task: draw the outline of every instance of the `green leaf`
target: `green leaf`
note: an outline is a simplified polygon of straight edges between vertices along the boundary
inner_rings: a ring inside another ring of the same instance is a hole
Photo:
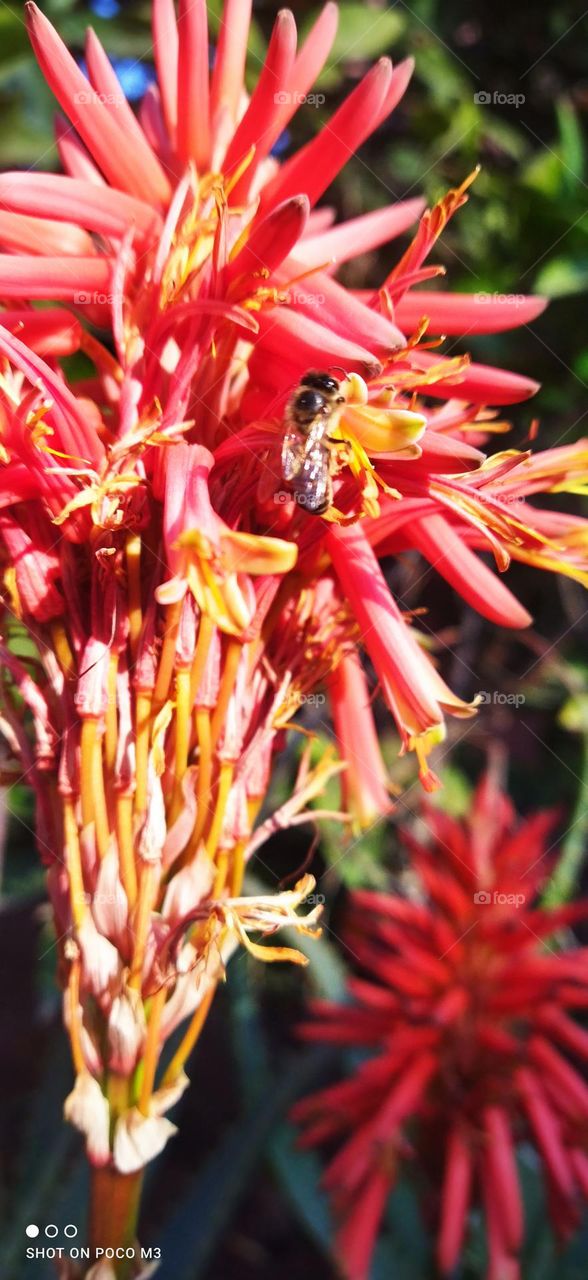
[[[4,1222],[0,1245],[0,1276],[18,1276],[22,1280],[55,1280],[53,1262],[42,1263],[38,1259],[23,1262],[26,1223],[52,1221],[59,1225],[74,1222],[83,1237],[87,1188],[84,1166],[85,1162],[81,1155],[72,1167],[72,1155],[81,1146],[73,1130],[63,1122],[63,1100],[71,1087],[72,1073],[68,1042],[59,1025],[47,1052],[45,1067],[29,1106],[28,1120],[21,1146],[15,1194],[11,1204],[10,1224]]]
[[[560,257],[553,259],[542,268],[537,275],[534,282],[534,290],[553,298],[585,292],[588,287],[588,263],[582,263],[576,258]],[[588,227],[588,212],[585,220]]]
[[[322,1168],[319,1156],[313,1151],[298,1149],[295,1144],[295,1130],[289,1124],[282,1124],[275,1129],[269,1145],[270,1157],[273,1169],[291,1205],[308,1236],[327,1254],[332,1252],[333,1223],[327,1196],[320,1186]]]
[[[526,166],[522,176],[523,182],[533,189],[539,192],[550,200],[557,200],[562,194],[562,165],[560,157],[552,150],[546,148],[536,153]]]
[[[271,1086],[265,1090],[260,1104],[250,1110],[241,1123],[233,1127],[190,1184],[158,1240],[166,1266],[166,1273],[175,1280],[198,1280],[205,1275],[209,1262],[237,1206],[250,1187],[252,1174],[267,1149],[267,1143],[277,1123],[300,1093],[309,1088],[324,1057],[323,1051],[298,1056],[294,1065],[272,1078]]]
[[[561,98],[556,104],[556,111],[560,132],[560,145],[559,150],[562,161],[570,172],[570,176],[578,181],[582,181],[584,174],[584,142],[577,114],[571,102],[565,98]]]
[[[316,82],[318,89],[336,88],[344,77],[347,64],[351,62],[367,62],[389,51],[406,29],[406,17],[396,8],[375,9],[360,3],[344,3],[339,6],[339,26],[333,47],[327,63]],[[310,20],[302,26],[301,40],[312,24]]]
[[[456,766],[448,764],[443,766],[442,777],[443,787],[430,797],[431,803],[440,808],[445,812],[456,818],[464,817],[467,813],[469,808],[472,794],[472,787],[464,773]]]
[[[563,728],[570,732],[588,735],[588,692],[582,690],[568,699],[561,708],[558,719]]]
[[[6,5],[0,9],[0,63],[10,63],[18,54],[28,51],[30,47],[26,31],[21,14],[17,14],[13,8]]]

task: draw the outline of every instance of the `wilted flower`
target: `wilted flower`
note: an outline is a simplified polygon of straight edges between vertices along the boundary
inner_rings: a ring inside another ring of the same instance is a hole
[[[565,1238],[578,1223],[581,1201],[588,1198],[588,1089],[576,1062],[588,1059],[588,1036],[572,1015],[588,1005],[588,952],[582,947],[556,953],[547,941],[559,927],[588,913],[586,902],[548,912],[534,903],[547,868],[546,845],[556,815],[547,811],[517,822],[511,803],[488,774],[476,790],[468,819],[460,822],[429,806],[423,810],[429,839],[425,843],[406,830],[401,839],[420,883],[420,893],[410,898],[365,891],[353,893],[344,938],[361,972],[349,980],[350,1004],[314,1001],[314,1020],[303,1028],[305,1038],[352,1046],[368,1054],[352,1076],[299,1102],[293,1115],[304,1128],[303,1142],[338,1144],[323,1179],[340,1217],[338,1251],[345,1274],[353,1280],[365,1280],[388,1196],[402,1172],[415,1168],[437,1231],[437,1259],[441,1275],[452,1275],[460,1257],[470,1206],[482,1205],[487,1226],[489,1280],[517,1280],[524,1225],[515,1147],[524,1139],[534,1145],[544,1166],[552,1222],[558,1235]]]

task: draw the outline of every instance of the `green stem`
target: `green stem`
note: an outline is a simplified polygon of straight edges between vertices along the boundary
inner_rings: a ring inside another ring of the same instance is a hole
[[[541,905],[547,908],[552,908],[570,901],[576,890],[586,850],[586,840],[588,833],[588,735],[584,735],[582,742],[582,753],[580,785],[576,802],[566,837],[563,842],[561,855],[544,893]]]

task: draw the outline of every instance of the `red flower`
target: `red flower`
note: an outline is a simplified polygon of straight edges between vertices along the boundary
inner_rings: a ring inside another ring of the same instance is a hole
[[[464,203],[468,180],[421,218],[415,239],[376,295],[354,295],[333,279],[333,269],[364,251],[377,249],[410,228],[424,211],[421,198],[406,200],[334,227],[329,212],[315,207],[352,155],[398,106],[413,73],[412,58],[393,66],[387,57],[371,68],[314,138],[280,165],[272,153],[276,142],[311,91],[330,54],[339,21],[336,4],[327,2],[304,41],[299,44],[295,18],[288,9],[279,12],[255,89],[248,98],[244,78],[251,0],[228,0],[223,11],[211,75],[205,0],[180,0],[177,15],[172,0],[152,0],[152,26],[156,84],[148,90],[135,117],[100,41],[90,29],[85,48],[87,77],[35,3],[25,4],[27,28],[41,70],[65,115],[57,123],[57,143],[64,174],[10,172],[0,175],[0,297],[18,302],[4,317],[6,328],[25,325],[28,339],[44,354],[59,347],[76,350],[83,338],[76,320],[69,328],[62,308],[31,322],[23,300],[40,299],[73,303],[83,318],[112,328],[121,362],[140,374],[149,404],[161,361],[168,374],[188,368],[173,344],[182,328],[180,345],[198,348],[191,375],[200,399],[219,387],[212,409],[226,412],[225,363],[242,360],[249,329],[257,338],[250,371],[258,402],[286,394],[308,367],[335,362],[365,373],[379,374],[392,353],[406,352],[404,367],[418,389],[438,382],[441,399],[453,396],[457,378],[463,399],[473,404],[518,402],[537,390],[530,379],[458,360],[440,361],[405,341],[428,315],[432,333],[495,332],[533,320],[546,305],[541,298],[411,294],[412,286],[439,274],[424,261],[453,213]],[[214,419],[201,423],[204,444],[212,445]],[[176,307],[175,331],[170,337],[167,310]],[[217,350],[212,363],[204,358],[213,342]]]
[[[533,904],[546,868],[547,837],[555,819],[545,811],[517,824],[510,802],[487,776],[480,784],[468,820],[459,822],[428,806],[424,812],[432,839],[427,845],[405,831],[403,841],[421,881],[423,896],[416,901],[374,892],[354,892],[345,939],[365,974],[348,981],[354,1005],[314,1002],[315,1021],[303,1028],[304,1037],[373,1050],[353,1076],[300,1102],[294,1116],[304,1126],[304,1143],[340,1143],[324,1177],[340,1218],[338,1250],[348,1277],[365,1279],[386,1199],[403,1165],[416,1164],[429,1187],[437,1231],[437,1260],[442,1275],[450,1275],[458,1262],[471,1205],[481,1204],[485,1215],[489,1255],[488,1280],[516,1280],[524,1228],[522,1199],[515,1154],[520,1139],[534,1143],[544,1167],[552,1223],[561,1238],[577,1226],[580,1201],[588,1196],[588,1088],[574,1061],[588,1059],[588,1034],[569,1015],[588,1006],[588,952],[584,947],[557,954],[544,941],[560,925],[588,912],[587,902],[549,912]]]
[[[530,379],[433,351],[440,333],[496,332],[534,319],[544,300],[413,291],[440,271],[425,262],[448,221],[465,202],[471,176],[427,211],[415,198],[338,225],[318,202],[351,155],[400,103],[413,65],[380,59],[308,144],[280,164],[271,151],[327,61],[337,27],[337,7],[328,2],[300,46],[292,13],[278,13],[265,60],[250,98],[243,83],[251,0],[226,0],[211,73],[204,0],[154,0],[152,10],[156,79],[134,116],[99,39],[89,31],[86,49],[87,78],[37,5],[26,3],[27,27],[41,70],[67,118],[57,128],[63,174],[13,172],[0,175],[0,352],[2,362],[0,507],[10,509],[0,532],[0,557],[22,557],[15,586],[32,616],[55,615],[59,586],[33,597],[43,580],[55,523],[67,542],[85,545],[96,526],[121,542],[128,532],[138,595],[146,558],[134,536],[145,531],[154,502],[165,500],[166,579],[157,583],[159,603],[173,608],[189,590],[182,644],[189,650],[194,608],[210,604],[225,635],[237,635],[270,608],[268,578],[286,572],[296,557],[295,591],[318,594],[327,574],[335,582],[338,614],[357,626],[406,751],[415,749],[424,786],[437,785],[426,758],[445,733],[445,716],[471,716],[475,708],[455,696],[431,664],[419,629],[408,625],[385,583],[378,560],[410,547],[428,558],[471,605],[502,626],[526,626],[530,616],[475,552],[492,549],[500,571],[515,557],[587,581],[588,522],[567,514],[538,512],[523,498],[539,491],[583,491],[588,463],[584,441],[529,459],[513,450],[486,461],[481,451],[495,407],[524,400],[538,388]],[[281,456],[286,402],[304,371],[336,364],[346,399],[328,436],[334,502],[320,520],[310,515],[285,486]],[[347,290],[335,278],[339,265],[400,235],[419,219],[413,240],[375,294]],[[369,720],[359,680],[333,681],[337,721]],[[388,804],[381,765],[374,761],[372,794],[353,798],[356,819]],[[69,389],[59,359],[80,349],[91,359],[91,376]],[[30,310],[34,300],[73,305],[76,316],[61,307]],[[112,352],[87,327],[107,329]],[[136,650],[141,617],[135,607],[132,649]],[[17,551],[10,521],[24,524]],[[317,633],[325,634],[328,616],[317,616]],[[183,495],[183,471],[188,462],[192,478]],[[271,608],[274,621],[286,588]],[[342,751],[353,768],[342,730]]]

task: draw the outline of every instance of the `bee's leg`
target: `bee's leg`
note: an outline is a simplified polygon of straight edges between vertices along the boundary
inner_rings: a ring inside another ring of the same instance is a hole
[[[329,452],[329,464],[330,474],[334,475],[338,474],[342,467],[349,463],[350,455],[350,451],[349,447],[345,441],[336,441],[333,448]]]

